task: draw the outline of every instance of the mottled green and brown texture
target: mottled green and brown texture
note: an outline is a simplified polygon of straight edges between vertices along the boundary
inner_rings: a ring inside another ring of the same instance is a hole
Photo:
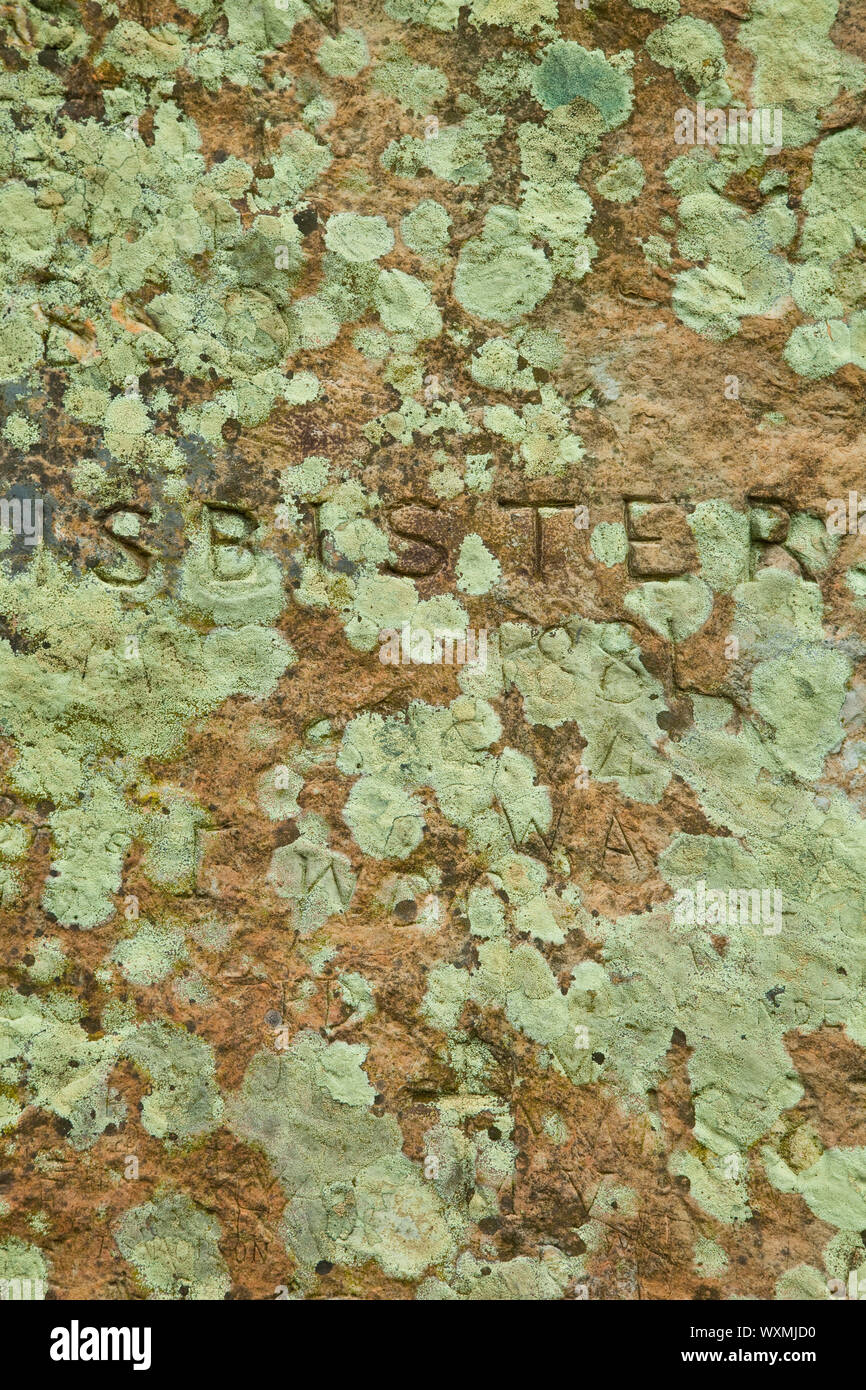
[[[863,413],[866,349],[866,25],[855,0],[589,0],[189,0],[127,4],[23,0],[0,9],[1,497],[43,499],[43,543],[0,531],[0,933],[0,1279],[41,1280],[51,1299],[824,1299],[866,1268],[866,540],[827,532],[827,500],[866,490]],[[698,106],[779,110],[782,147],[676,144],[677,114]],[[674,896],[697,886],[780,891],[782,927],[677,921]],[[487,630],[487,668],[380,662],[380,632]]]

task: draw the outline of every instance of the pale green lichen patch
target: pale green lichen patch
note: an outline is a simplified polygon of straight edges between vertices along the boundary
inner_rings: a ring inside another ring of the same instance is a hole
[[[534,825],[544,833],[552,820],[548,789],[536,786],[531,760],[509,747],[496,757],[486,751],[502,732],[499,719],[487,701],[463,694],[444,710],[413,701],[404,719],[365,714],[352,721],[346,731],[337,760],[338,769],[350,775],[361,774],[351,791],[344,814],[361,846],[363,836],[378,857],[404,857],[421,842],[424,830],[423,804],[416,795],[417,788],[433,787],[443,816],[468,832],[474,847],[486,847],[493,867],[510,862],[510,847],[521,844]]]
[[[705,583],[693,576],[659,581],[650,581],[629,592],[624,601],[626,608],[647,624],[656,632],[674,642],[681,642],[698,631],[709,618],[713,604],[712,594]]]
[[[344,1002],[350,1011],[348,1022],[362,1022],[376,1013],[376,1006],[374,993],[369,981],[358,972],[347,972],[338,976],[338,986]]]
[[[731,593],[738,583],[745,581],[749,576],[750,548],[750,520],[746,513],[736,511],[729,503],[714,500],[698,504],[688,518],[688,523],[694,535],[699,557],[701,578],[717,593]]]
[[[424,167],[436,177],[456,185],[480,186],[488,182],[494,170],[486,154],[487,143],[502,133],[505,122],[503,116],[473,108],[459,124],[438,126],[435,138],[422,139],[407,135],[391,142],[381,156],[381,163],[386,170],[400,178],[415,178]]]
[[[28,1293],[31,1300],[43,1300],[46,1295],[48,1264],[42,1250],[34,1244],[28,1244],[15,1237],[10,1237],[0,1242],[0,1287],[7,1281],[23,1281],[19,1297],[25,1297]],[[3,1294],[8,1298],[13,1294]]]
[[[827,137],[815,150],[811,182],[802,199],[807,212],[800,243],[800,256],[803,262],[796,270],[793,283],[794,299],[805,314],[819,322],[795,327],[785,347],[785,359],[798,374],[814,378],[828,375],[849,363],[862,367],[866,361],[866,323],[858,280],[849,273],[858,248],[864,241],[862,210],[866,196],[866,135],[857,127]]]
[[[809,575],[819,574],[826,570],[831,563],[839,546],[839,538],[828,532],[826,520],[803,512],[797,512],[791,519],[785,543],[786,549],[800,561]]]
[[[628,546],[625,528],[621,522],[609,523],[601,522],[594,527],[590,535],[590,546],[593,554],[597,560],[608,568],[624,562],[627,558]]]
[[[721,340],[738,333],[742,316],[769,314],[789,292],[792,274],[789,264],[776,253],[790,244],[796,232],[796,217],[783,198],[771,198],[759,212],[750,216],[732,202],[710,190],[686,194],[680,205],[679,253],[691,261],[703,261],[706,265],[679,273],[673,292],[673,307],[684,323],[709,337]]]
[[[187,958],[183,930],[178,926],[142,921],[133,935],[118,942],[111,954],[111,959],[116,961],[124,977],[133,984],[141,986],[152,985],[163,979]]]
[[[741,633],[758,659],[751,676],[752,704],[772,730],[774,752],[784,767],[799,776],[814,778],[820,776],[826,755],[840,746],[844,733],[840,718],[852,669],[850,658],[824,641],[820,626],[821,604],[818,588],[782,571],[767,569],[735,590],[736,612],[734,630]],[[786,622],[782,615],[793,614]]]
[[[671,247],[670,242],[657,234],[653,234],[641,242],[645,258],[650,265],[657,265],[666,268],[672,264]]]
[[[432,263],[437,264],[444,262],[444,253],[449,240],[450,216],[446,208],[440,203],[432,199],[424,199],[412,211],[403,217],[400,224],[401,236],[408,247],[423,259]]]
[[[18,822],[0,822],[0,904],[7,907],[18,901],[20,894],[20,874],[11,866],[26,855],[32,837],[27,828]]]
[[[695,1243],[694,1254],[694,1265],[698,1274],[704,1277],[717,1278],[725,1274],[729,1266],[729,1259],[725,1251],[714,1239],[699,1237]]]
[[[277,896],[292,902],[294,920],[299,931],[305,936],[315,931],[333,914],[345,912],[352,898],[357,883],[348,857],[328,847],[328,826],[319,818],[311,815],[303,818],[300,825],[301,833],[291,844],[280,846],[272,855],[266,880]]]
[[[175,606],[162,598],[126,611],[115,590],[91,574],[73,581],[67,568],[45,552],[14,577],[0,575],[0,608],[24,641],[17,653],[6,640],[0,643],[0,719],[19,752],[10,774],[13,785],[26,797],[48,797],[56,806],[49,817],[54,841],[52,873],[45,888],[44,906],[62,922],[92,927],[112,916],[125,852],[136,834],[152,843],[151,870],[167,880],[191,865],[189,835],[180,850],[164,838],[171,827],[131,805],[126,794],[134,766],[147,758],[166,757],[180,749],[192,718],[214,709],[232,693],[259,699],[272,690],[294,654],[278,633],[257,625],[256,616],[282,606],[281,586],[273,587],[262,601],[262,589],[253,580],[252,614],[240,598],[222,596],[231,581],[214,578],[212,588],[205,588],[205,570],[198,571],[198,605],[220,610],[231,625],[202,634],[179,620]],[[188,802],[174,798],[175,816],[187,817]],[[279,579],[275,560],[265,573]],[[230,553],[236,548],[230,543],[220,549]]]
[[[22,414],[11,414],[7,419],[3,427],[3,436],[14,448],[26,450],[40,439],[40,431],[37,425],[26,416]]]
[[[33,996],[25,998],[7,990],[0,1001],[0,1062],[11,1064],[21,1084],[26,1081],[28,1102],[48,1109],[70,1123],[69,1139],[72,1144],[83,1147],[93,1142],[109,1123],[117,1123],[122,1116],[122,1107],[108,1095],[108,1079],[118,1053],[118,1039],[90,1041],[77,1020],[78,1010],[67,1008],[69,1001],[62,995],[52,995],[43,1005]]]
[[[863,63],[835,46],[829,35],[838,13],[838,0],[793,0],[781,5],[777,0],[756,0],[738,33],[738,41],[754,55],[756,65],[751,92],[755,106],[782,107],[785,145],[802,147],[818,134],[818,113],[831,104],[843,89],[855,94],[863,90],[866,79]]]
[[[322,41],[317,52],[317,61],[322,69],[331,77],[355,77],[367,66],[370,60],[365,37],[362,30],[350,28],[335,36],[329,36]]]
[[[710,22],[690,16],[683,16],[654,31],[647,40],[646,49],[654,61],[665,67],[672,69],[683,84],[709,106],[727,106],[731,97],[731,92],[725,79],[727,64],[724,46],[720,33]]]
[[[485,546],[480,536],[471,532],[462,540],[457,565],[456,586],[461,592],[472,595],[482,595],[490,592],[501,578],[502,573],[501,566],[496,558]]]
[[[470,1254],[462,1255],[458,1261],[456,1276],[450,1285],[438,1279],[427,1279],[419,1286],[417,1298],[427,1301],[473,1300],[492,1301],[540,1301],[560,1299],[566,1290],[583,1272],[583,1263],[579,1258],[563,1256],[556,1248],[551,1248],[536,1260],[524,1255],[507,1261],[497,1262],[493,1268]]]
[[[640,161],[632,157],[625,157],[608,166],[596,179],[596,189],[605,198],[616,203],[631,203],[639,197],[645,182],[645,175]]]
[[[866,1218],[866,1150],[859,1148],[837,1148],[826,1150],[813,1165],[796,1175],[778,1155],[769,1150],[764,1150],[768,1176],[775,1187],[784,1192],[799,1192],[816,1216],[843,1231],[855,1231],[859,1233],[863,1228],[861,1218]]]
[[[150,1202],[129,1209],[115,1227],[114,1236],[120,1253],[134,1268],[142,1284],[154,1299],[222,1300],[230,1290],[231,1280],[219,1249],[220,1227],[216,1219],[184,1193],[167,1193]]]
[[[290,818],[300,813],[300,808],[297,798],[304,785],[304,778],[302,774],[286,764],[278,764],[263,772],[259,777],[257,787],[259,803],[269,819],[276,821]]]
[[[617,781],[623,793],[640,801],[655,801],[671,777],[656,749],[661,734],[656,716],[665,708],[662,689],[643,667],[638,651],[623,629],[614,624],[600,625],[575,620],[536,639],[526,628],[510,625],[502,632],[503,670],[523,696],[525,714],[529,722],[554,728],[574,720],[587,744],[581,759],[594,779]]]
[[[497,405],[486,408],[483,416],[485,428],[514,447],[512,459],[522,461],[528,478],[567,473],[569,466],[580,462],[585,453],[582,438],[570,429],[571,417],[568,406],[553,387],[545,385],[540,388],[540,404],[525,404],[519,412],[506,405]]]
[[[343,815],[362,851],[376,858],[405,858],[417,847],[423,836],[424,819],[419,803],[403,789],[375,777],[365,777],[354,786],[349,796]]]
[[[508,324],[516,322],[546,297],[552,287],[553,276],[544,254],[521,235],[516,213],[507,208],[496,208],[488,214],[481,237],[466,242],[459,256],[454,287],[455,296],[467,311],[482,319]]]
[[[59,982],[67,967],[67,958],[62,943],[55,937],[40,937],[35,940],[32,946],[33,963],[27,967],[31,978],[41,983]]]
[[[374,1092],[363,1070],[366,1048],[336,1042],[329,1045],[313,1034],[301,1034],[281,1057],[260,1054],[250,1065],[241,1088],[229,1101],[229,1122],[242,1137],[263,1147],[288,1196],[282,1232],[288,1249],[309,1281],[320,1260],[354,1264],[374,1259],[394,1278],[414,1279],[450,1255],[453,1244],[435,1188],[424,1180],[419,1168],[402,1153],[402,1135],[394,1118],[370,1113]]]
[[[106,1018],[106,1032],[93,1040],[79,1023],[80,1009],[71,997],[56,990],[42,1002],[34,995],[24,997],[9,990],[0,998],[0,1063],[9,1063],[18,1085],[25,1087],[28,1103],[48,1110],[69,1123],[69,1141],[77,1148],[90,1147],[109,1124],[118,1124],[126,1109],[110,1082],[112,1070],[123,1057],[129,1058],[150,1081],[151,1088],[142,1101],[142,1122],[146,1130],[158,1138],[181,1142],[214,1128],[223,1110],[216,1082],[213,1054],[206,1042],[161,1020],[139,1025],[127,1020]]]
[[[140,1025],[125,1042],[126,1050],[134,1065],[149,1078],[152,1088],[141,1103],[141,1119],[146,1130],[158,1139],[182,1142],[208,1132],[219,1125],[224,1108],[215,1077],[215,1063],[212,1050],[206,1041],[182,1029],[174,1028],[163,1020]]]
[[[394,236],[384,218],[380,216],[360,216],[355,213],[335,214],[329,218],[325,232],[325,243],[329,250],[334,252],[350,263],[363,263],[378,260],[393,248]]]
[[[400,45],[391,45],[377,64],[373,78],[373,85],[386,94],[395,98],[414,115],[423,115],[446,96],[449,83],[444,73],[439,69],[426,65],[414,63],[405,49]]]

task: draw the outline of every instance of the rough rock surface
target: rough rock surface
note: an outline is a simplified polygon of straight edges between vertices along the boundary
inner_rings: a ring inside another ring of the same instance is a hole
[[[825,1299],[866,1287],[866,804],[864,373],[866,369],[866,34],[855,0],[466,0],[20,1],[0,9],[0,268],[5,284],[0,329],[0,710],[4,784],[0,820],[0,1295],[100,1299]]]

